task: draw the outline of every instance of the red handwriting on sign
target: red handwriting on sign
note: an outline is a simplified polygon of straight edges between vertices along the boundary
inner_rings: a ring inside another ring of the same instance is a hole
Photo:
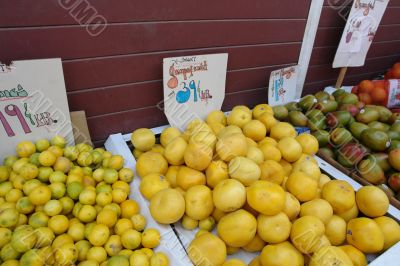
[[[18,106],[11,104],[9,105],[8,105],[4,108],[5,112],[8,116],[17,116],[18,119],[25,133],[26,134],[31,133],[31,131],[25,119]],[[3,113],[0,110],[0,120],[6,132],[9,137],[15,136],[15,133],[12,129],[9,123]]]

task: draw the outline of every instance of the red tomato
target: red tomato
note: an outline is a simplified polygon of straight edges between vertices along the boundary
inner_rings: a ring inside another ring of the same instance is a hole
[[[378,86],[380,87],[375,87],[374,90],[372,90],[370,94],[373,102],[376,103],[383,103],[385,100],[387,96],[386,89],[385,91],[384,87]]]
[[[373,82],[369,80],[363,80],[359,85],[359,93],[370,93],[374,88],[375,87]]]
[[[359,96],[359,101],[362,102],[367,105],[372,103],[372,99],[370,95],[367,93],[359,93],[358,98]]]

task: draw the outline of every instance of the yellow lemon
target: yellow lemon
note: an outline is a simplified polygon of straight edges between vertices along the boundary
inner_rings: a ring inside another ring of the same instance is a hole
[[[142,237],[141,242],[142,246],[146,248],[153,248],[157,247],[160,243],[160,239],[161,237],[159,231],[155,229],[151,228],[148,228],[150,229],[146,229],[142,234]]]
[[[130,257],[129,260],[130,262],[130,266],[148,266],[150,265],[149,258],[144,252],[139,251],[135,251]]]
[[[180,137],[176,137],[175,139],[171,140],[165,148],[164,155],[169,164],[174,165],[176,166],[181,165],[184,163],[184,154],[186,149],[188,145],[184,138]]]
[[[16,147],[16,152],[19,157],[23,158],[27,158],[31,156],[32,154],[36,152],[36,148],[35,144],[29,141],[23,141],[19,143],[18,143]]]
[[[379,188],[375,186],[365,186],[361,188],[356,192],[356,202],[359,210],[369,217],[373,218],[385,215],[389,207],[389,200],[385,192]]]
[[[333,210],[330,204],[326,200],[320,199],[313,199],[313,200],[306,202],[301,205],[300,214],[300,216],[311,215],[311,216],[315,216],[321,220],[325,224],[327,224],[331,218],[333,214]]]
[[[155,173],[164,174],[167,172],[168,167],[168,163],[164,157],[161,154],[153,152],[146,152],[141,155],[137,161],[136,168],[137,172],[140,177],[143,177],[151,173]]]
[[[124,190],[120,189],[116,188],[118,189],[113,189],[111,193],[113,198],[113,202],[118,204],[121,203],[127,199],[128,195]]]
[[[107,254],[106,250],[102,247],[92,247],[87,251],[87,255],[86,259],[89,260],[94,260],[98,262],[99,264],[107,260]]]
[[[326,229],[325,234],[329,240],[329,242],[333,245],[337,246],[343,244],[346,239],[346,227],[347,225],[345,220],[339,216],[335,215],[333,215],[326,224]]]
[[[259,147],[263,154],[265,160],[273,160],[277,162],[278,162],[281,160],[282,156],[281,152],[276,146],[265,143]]]
[[[258,143],[258,147],[262,147],[260,146],[264,145],[268,144],[276,147],[278,142],[274,139],[270,137],[265,137],[264,139],[259,142]]]
[[[274,115],[268,112],[264,112],[264,113],[260,115],[257,119],[261,122],[263,123],[266,128],[267,132],[270,132],[272,127],[274,127],[279,121],[275,119]]]
[[[127,229],[121,236],[121,242],[122,244],[125,248],[133,250],[140,246],[142,238],[141,233],[133,229]]]
[[[212,148],[205,144],[204,144],[197,142],[189,142],[189,143],[184,153],[184,160],[186,165],[196,170],[202,171],[206,169],[210,163],[211,162],[213,153]]]
[[[118,218],[116,213],[114,211],[107,209],[106,210],[102,210],[97,214],[97,218],[96,219],[97,223],[106,225],[107,226],[110,228],[112,228],[116,223]]]
[[[68,234],[73,238],[74,242],[76,242],[84,239],[85,238],[84,233],[85,229],[85,225],[79,222],[78,222],[69,226],[68,230]]]
[[[52,217],[51,217],[48,222],[48,227],[57,235],[59,235],[67,231],[69,226],[69,221],[67,217],[63,215],[57,215]]]
[[[303,133],[296,137],[296,139],[300,144],[302,148],[303,153],[310,154],[308,155],[313,155],[317,153],[319,148],[319,144],[317,139],[312,135],[307,133]]]
[[[224,266],[247,266],[247,264],[246,263],[239,259],[233,259],[226,261],[221,265]]]
[[[274,183],[264,180],[260,180],[253,183],[247,190],[247,201],[250,206],[255,210],[263,214],[268,215],[275,215],[279,213],[284,209],[285,205],[286,195],[284,190],[278,185]]]
[[[256,146],[250,146],[250,144],[248,148],[248,152],[246,156],[246,157],[251,160],[258,164],[260,164],[265,160],[263,152],[258,147],[256,143]]]
[[[186,190],[195,185],[205,185],[206,183],[206,178],[203,172],[184,166],[181,166],[177,174],[176,181],[178,186],[184,190]]]
[[[208,186],[212,188],[213,188],[221,181],[229,178],[228,171],[228,167],[226,163],[220,160],[216,160],[218,161],[212,161],[209,165],[206,170],[206,181]]]
[[[340,249],[344,251],[351,260],[352,261],[354,266],[364,266],[368,264],[365,254],[353,246],[351,245],[346,245],[342,246],[339,246]]]
[[[184,215],[181,221],[182,226],[187,230],[193,230],[198,227],[199,223],[199,221],[191,218],[189,216],[185,215]]]
[[[257,217],[257,231],[261,238],[266,242],[272,244],[276,243],[280,243],[287,240],[290,234],[291,228],[291,223],[289,219],[285,213],[281,212],[277,214],[269,216],[261,214]]]
[[[260,237],[258,233],[257,233],[253,239],[247,245],[243,247],[244,250],[250,252],[254,252],[261,251],[266,244],[262,238]]]
[[[347,225],[347,236],[346,238],[348,243],[354,246],[360,250],[365,253],[376,253],[381,251],[384,247],[384,235],[381,229],[375,221],[369,218],[362,217],[350,220]]]
[[[334,212],[338,213],[342,213],[352,208],[355,203],[355,196],[354,189],[346,181],[340,180],[332,180],[326,183],[322,189],[322,198],[326,200],[330,203],[333,208]]]
[[[44,151],[40,153],[39,157],[39,161],[41,165],[46,166],[51,166],[56,162],[57,158],[52,152],[48,151]]]
[[[143,177],[142,178],[139,189],[141,193],[145,198],[149,200],[158,192],[162,190],[170,187],[170,185],[166,178],[162,175],[154,173],[153,174],[149,174]]]
[[[303,202],[308,201],[314,199],[317,195],[318,183],[307,175],[301,172],[292,172],[290,176],[288,178],[285,185],[288,191],[294,195],[300,202]]]
[[[228,169],[229,169],[229,173],[230,177],[239,181],[246,186],[248,186],[259,179],[261,174],[261,171],[259,166],[254,162],[246,157],[238,156],[230,161]]]
[[[291,241],[298,250],[304,254],[307,254],[315,252],[319,245],[320,239],[324,235],[325,229],[323,222],[315,216],[304,216],[299,218],[293,222],[291,231],[290,236]]]
[[[297,134],[296,131],[292,125],[286,122],[278,122],[278,123],[274,125],[271,129],[270,133],[270,137],[275,138],[273,139],[279,140],[285,137],[290,137],[295,138]]]
[[[126,200],[120,204],[121,210],[121,217],[124,218],[129,218],[136,214],[138,214],[140,210],[140,206],[139,205],[136,201],[127,199],[129,200]]]
[[[166,178],[170,184],[170,185],[172,188],[176,188],[177,186],[177,182],[176,180],[178,172],[180,168],[180,166],[176,166],[170,165],[168,169],[166,174],[165,175]]]
[[[218,110],[215,110],[211,112],[207,115],[206,122],[208,124],[219,123],[223,125],[226,125],[226,119],[225,115],[222,111]]]
[[[266,129],[265,125],[261,122],[257,120],[251,120],[251,121],[244,125],[243,128],[243,134],[247,137],[253,140],[258,142],[265,138],[267,130]]]
[[[138,231],[143,231],[146,226],[147,222],[145,217],[143,215],[139,214],[136,214],[131,217],[131,220],[133,228],[134,229]]]
[[[277,146],[281,153],[283,159],[289,162],[294,162],[298,160],[302,154],[302,147],[298,141],[295,138],[291,137],[285,137],[280,139]]]
[[[123,168],[119,171],[118,176],[119,174],[119,179],[124,182],[130,183],[133,179],[134,177],[134,173],[131,169],[127,168]]]
[[[123,232],[129,229],[133,229],[133,224],[131,220],[127,218],[122,218],[117,221],[114,227],[114,231],[116,234],[121,236]]]
[[[97,212],[94,206],[88,205],[83,205],[78,212],[78,217],[81,221],[86,223],[94,221],[96,218]]]
[[[350,209],[344,212],[338,213],[334,213],[344,219],[346,222],[346,223],[352,219],[358,217],[359,212],[356,202]]]
[[[186,205],[185,206],[186,214],[193,219],[197,220],[201,220],[206,218],[211,215],[214,208],[213,198],[212,196],[212,192],[207,186],[203,185],[197,185],[190,188],[186,191],[185,197],[185,201]]]
[[[92,229],[88,236],[88,239],[90,243],[94,246],[102,246],[106,243],[108,239],[110,234],[110,230],[109,229],[106,225],[102,224],[95,224]]]
[[[300,266],[304,265],[304,260],[303,256],[291,243],[286,241],[278,244],[270,244],[264,247],[262,251],[259,259],[261,263],[260,265],[283,265]]]
[[[242,247],[247,245],[254,237],[256,233],[257,229],[257,221],[252,214],[242,209],[235,211],[230,213],[222,217],[219,222],[217,226],[217,230],[218,234],[225,243],[230,246],[235,247]]]
[[[251,121],[252,117],[252,115],[249,111],[241,109],[233,109],[229,114],[227,117],[227,124],[230,125],[235,125],[241,128],[246,124]]]
[[[282,184],[285,174],[283,167],[277,162],[273,160],[266,160],[260,164],[261,174],[259,179],[275,183],[279,185]]]
[[[272,107],[267,104],[257,104],[253,109],[252,113],[254,118],[257,119],[263,114],[266,113],[273,114],[273,112]]]
[[[222,160],[227,162],[238,156],[246,156],[247,154],[248,146],[246,138],[242,133],[234,133],[223,137],[218,140],[216,146],[216,151],[218,155]]]
[[[155,136],[153,132],[149,129],[145,128],[139,128],[134,131],[131,136],[131,140],[132,144],[135,148],[140,150],[144,152],[149,151],[155,144]]]
[[[172,141],[176,138],[180,136],[181,135],[181,131],[180,133],[179,129],[172,127],[168,127],[163,130],[160,136],[160,141],[161,145],[165,147]]]
[[[120,236],[118,235],[111,235],[105,244],[104,247],[106,251],[109,256],[116,256],[123,248]]]
[[[185,210],[185,201],[182,195],[177,191],[173,189],[168,188],[160,191],[151,198],[150,203],[150,211],[153,218],[158,222],[164,224],[170,224],[176,222],[183,217]]]
[[[297,198],[290,193],[289,192],[285,192],[286,196],[285,205],[284,209],[282,211],[288,216],[289,220],[294,221],[292,220],[296,219],[300,212],[300,207],[301,209],[300,203]]]
[[[150,266],[169,266],[169,259],[167,255],[161,252],[157,252],[152,255],[150,259]]]
[[[33,189],[29,195],[29,200],[35,205],[43,205],[51,199],[51,191],[49,187],[42,185],[41,185]]]
[[[215,187],[213,191],[213,195],[212,199],[217,209],[223,212],[231,212],[236,210],[240,208],[245,204],[246,200],[246,189],[242,183],[234,179],[227,179],[219,182]]]
[[[384,236],[384,250],[388,249],[389,248],[400,240],[400,225],[395,220],[391,218],[386,216],[382,216],[382,217],[375,218],[374,220],[378,225],[382,231]]]
[[[349,266],[353,265],[353,264],[351,260],[344,251],[337,247],[333,246],[325,246],[327,247],[323,247],[313,254],[309,265],[312,266],[332,265],[343,266]]]
[[[206,261],[211,265],[221,265],[225,260],[227,255],[226,246],[222,240],[216,236],[210,233],[206,232],[192,240],[190,244],[188,249],[188,253],[189,257],[194,265],[199,266],[204,265],[204,261]]]

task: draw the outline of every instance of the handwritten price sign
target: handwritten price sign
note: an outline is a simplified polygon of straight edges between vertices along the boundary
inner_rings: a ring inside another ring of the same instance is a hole
[[[214,54],[212,55],[204,55],[169,58],[165,58],[163,62],[164,90],[164,111],[171,125],[182,130],[186,128],[187,123],[196,118],[205,119],[208,113],[214,110],[220,110],[224,99],[227,63],[228,54]]]
[[[65,136],[69,144],[73,144],[73,136],[69,113],[61,63],[61,59],[48,59],[42,60],[15,61],[12,66],[8,66],[0,64],[0,142],[3,143],[0,153],[0,159],[3,160],[5,156],[15,154],[15,147],[18,142],[25,140],[35,141],[42,138],[50,138],[57,134]]]
[[[270,75],[268,95],[268,103],[273,106],[283,104],[290,102],[294,100],[296,96],[297,68],[297,66],[289,67],[272,71]]]

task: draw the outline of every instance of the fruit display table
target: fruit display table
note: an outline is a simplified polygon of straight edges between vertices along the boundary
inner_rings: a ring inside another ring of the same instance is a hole
[[[197,230],[192,231],[184,229],[179,222],[174,225],[168,226],[161,225],[154,221],[148,209],[142,212],[155,228],[161,228],[159,232],[164,232],[169,236],[172,230],[176,233],[177,238],[179,238],[179,245],[169,244],[167,239],[163,239],[160,246],[170,257],[171,261],[177,260],[171,265],[193,265],[185,252],[187,250],[190,243],[195,237]],[[128,144],[131,139],[131,134],[115,134],[109,136],[105,144],[105,148],[111,152],[121,154],[125,160],[125,167],[135,169],[136,161]],[[315,158],[322,172],[323,172],[333,179],[343,180],[348,182],[356,192],[363,186],[316,155]],[[400,248],[400,243],[399,243],[378,256],[374,255],[366,255],[370,265],[391,265],[398,265],[396,257]],[[141,204],[141,208],[146,209],[149,205],[148,201],[142,196],[138,189],[139,177],[135,173],[135,180],[133,183],[133,193],[131,196]],[[233,255],[228,255],[228,259],[239,258],[245,262],[248,263],[260,253],[250,253],[245,251],[241,251]],[[396,221],[400,221],[400,211],[390,204],[387,215],[393,217]],[[163,126],[151,129],[155,135],[159,135],[163,130],[170,126]]]

